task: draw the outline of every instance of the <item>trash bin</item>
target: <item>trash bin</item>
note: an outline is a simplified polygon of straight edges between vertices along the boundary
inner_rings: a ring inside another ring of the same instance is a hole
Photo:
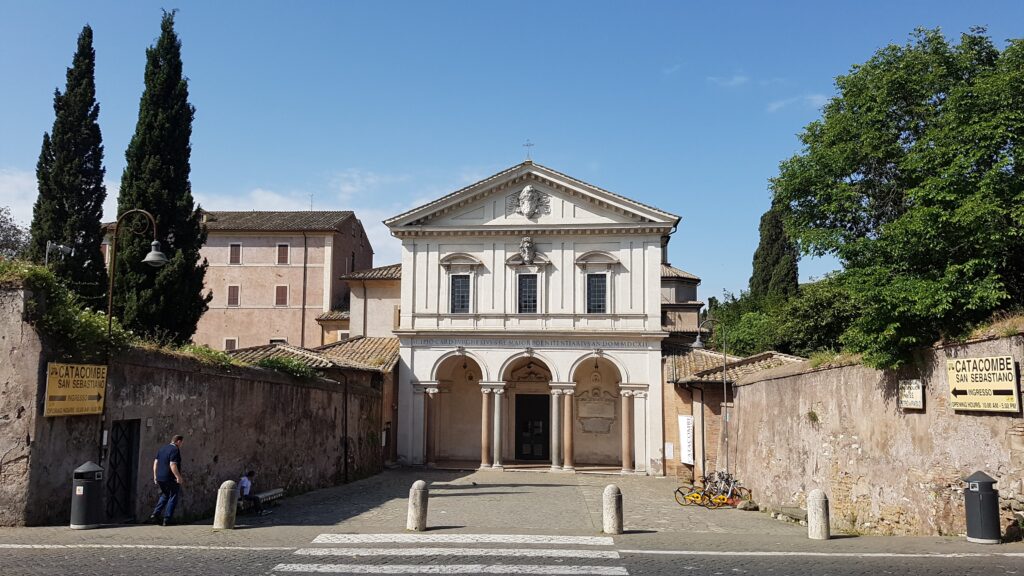
[[[967,541],[985,544],[999,544],[1001,540],[998,495],[998,491],[994,489],[994,485],[997,481],[979,470],[966,479],[965,502],[967,526]]]
[[[73,472],[73,484],[70,529],[87,529],[98,528],[101,524],[103,515],[102,502],[102,491],[103,469],[92,461],[88,461]]]

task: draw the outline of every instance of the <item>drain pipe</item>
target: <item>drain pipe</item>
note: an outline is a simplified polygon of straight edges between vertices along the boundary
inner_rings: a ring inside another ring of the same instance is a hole
[[[308,259],[308,238],[306,232],[302,232],[303,238],[303,280],[301,305],[300,334],[300,347],[305,348],[305,331],[306,315],[307,293]]]

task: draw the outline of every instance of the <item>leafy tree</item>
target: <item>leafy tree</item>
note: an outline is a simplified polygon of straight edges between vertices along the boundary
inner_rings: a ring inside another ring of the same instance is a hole
[[[959,336],[997,310],[1024,303],[1024,173],[1017,157],[1024,131],[1024,42],[1013,39],[1001,53],[981,29],[973,29],[952,46],[938,30],[918,30],[905,46],[887,46],[837,80],[838,95],[825,107],[822,118],[808,125],[801,135],[804,151],[781,164],[779,175],[771,181],[776,201],[789,206],[788,228],[804,254],[836,254],[845,268],[839,279],[858,313],[841,337],[842,343],[875,366],[899,366],[911,350],[946,336]]]
[[[846,331],[857,316],[858,309],[851,298],[848,289],[842,284],[840,275],[833,275],[817,281],[800,285],[799,296],[790,299],[783,308],[778,311],[781,339],[777,349],[781,351],[802,356],[809,356],[815,352],[830,349],[837,350],[842,347],[840,337]]]
[[[151,212],[156,220],[162,249],[171,262],[156,270],[141,262],[150,249],[151,235],[120,231],[118,241],[115,304],[116,313],[125,325],[136,331],[178,344],[189,341],[202,314],[206,311],[210,296],[203,294],[203,282],[207,265],[204,259],[201,263],[199,251],[206,239],[198,208],[194,204],[189,180],[191,147],[190,142],[194,109],[188,102],[188,81],[182,76],[181,43],[174,29],[174,12],[165,12],[161,24],[161,34],[155,45],[147,49],[144,92],[141,99],[137,127],[126,153],[126,166],[121,181],[118,214],[138,207]],[[141,215],[131,215],[122,223],[126,229],[139,220]]]
[[[798,289],[798,261],[799,255],[796,245],[784,229],[783,214],[785,206],[774,204],[762,216],[760,223],[760,241],[753,257],[753,271],[749,283],[749,295],[754,298],[787,298],[796,294]]]
[[[0,207],[0,260],[5,259],[12,259],[22,257],[28,246],[28,233],[16,223],[10,215],[10,211],[8,207]]]
[[[92,30],[87,24],[80,34],[72,65],[67,71],[65,92],[55,91],[53,107],[56,115],[51,132],[44,134],[37,170],[39,195],[34,206],[29,257],[38,262],[44,261],[47,241],[72,247],[73,254],[51,259],[51,269],[90,304],[97,305],[106,291],[107,281],[105,262],[100,248],[103,240],[102,221],[102,207],[105,197],[102,136],[98,123],[99,107],[95,97],[95,55]]]

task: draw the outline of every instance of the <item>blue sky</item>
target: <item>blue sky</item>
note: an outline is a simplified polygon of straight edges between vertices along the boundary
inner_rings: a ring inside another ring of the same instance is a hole
[[[124,151],[133,132],[142,88],[145,50],[157,38],[162,7],[180,9],[176,21],[195,112],[191,182],[196,198],[209,209],[308,209],[312,193],[315,209],[354,209],[371,233],[378,265],[398,261],[398,246],[379,221],[524,160],[524,141],[534,142],[533,157],[540,164],[683,216],[669,253],[673,264],[703,277],[701,298],[745,289],[758,239],[757,225],[770,200],[766,184],[782,160],[800,150],[796,136],[834,92],[834,78],[888,43],[904,43],[914,27],[940,27],[950,37],[982,24],[997,42],[1021,36],[1024,3],[943,1],[767,2],[440,1],[436,2],[57,2],[0,0],[0,203],[27,224],[35,196],[34,168],[43,132],[52,128],[52,90],[62,86],[82,25],[94,27],[100,121],[106,148],[109,218],[124,165]],[[835,265],[828,259],[801,262],[801,278],[820,276]]]

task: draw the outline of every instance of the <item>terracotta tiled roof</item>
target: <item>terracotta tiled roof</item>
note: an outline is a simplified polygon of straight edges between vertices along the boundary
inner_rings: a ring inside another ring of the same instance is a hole
[[[726,369],[726,381],[735,382],[740,378],[749,374],[789,364],[804,362],[805,358],[780,353],[772,351],[767,351],[734,361],[730,360]],[[678,379],[679,381],[692,382],[722,382],[722,376],[721,355],[718,355],[719,363],[692,373],[687,377]]]
[[[339,277],[344,280],[401,280],[401,264],[392,264],[390,265],[363,270],[359,270]]]
[[[393,370],[399,358],[399,338],[385,337],[365,337],[359,336],[353,338],[315,348],[314,352],[321,354],[339,366],[371,370],[387,373]]]
[[[661,266],[661,278],[681,278],[700,281],[700,278],[692,274],[664,263]]]
[[[316,319],[318,321],[350,320],[350,310],[330,310],[332,311],[325,312],[319,315]]]
[[[722,354],[713,350],[699,349],[693,349],[687,346],[677,346],[663,345],[663,355],[666,359],[667,364],[666,368],[669,381],[676,382],[687,381],[694,374],[716,367],[721,367],[723,360]],[[727,363],[733,363],[741,361],[741,357],[727,355]]]
[[[352,211],[204,211],[204,223],[210,231],[329,231],[338,230],[343,222],[354,215]]]
[[[241,361],[254,364],[266,358],[287,358],[299,361],[312,368],[321,369],[333,367],[334,363],[322,355],[306,349],[284,344],[269,344],[267,345],[238,349],[227,353]]]

